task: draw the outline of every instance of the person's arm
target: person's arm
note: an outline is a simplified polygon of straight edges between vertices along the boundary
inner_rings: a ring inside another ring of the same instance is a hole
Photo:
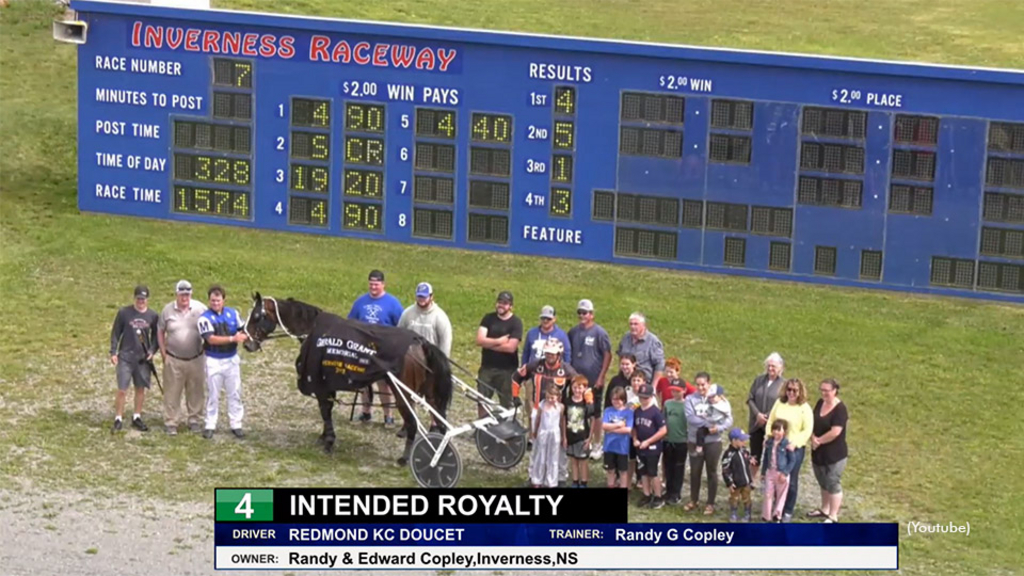
[[[165,331],[158,328],[157,335],[157,339],[162,360],[166,362],[167,353],[166,350],[166,346]]]
[[[110,340],[110,353],[111,363],[116,365],[118,361],[117,357],[120,341],[123,336],[124,326],[124,322],[121,310],[119,308],[112,326]]]
[[[566,448],[568,444],[567,442],[566,429],[566,418],[565,407],[563,404],[560,413],[560,425],[562,444],[563,448]]]
[[[645,448],[650,446],[658,442],[664,438],[667,434],[667,425],[663,424],[652,437],[645,441],[646,443]]]
[[[410,308],[405,310],[401,315],[398,321],[397,326],[399,328],[408,329],[411,323],[412,309],[411,305]]]
[[[358,309],[359,303],[361,300],[361,298],[357,298],[354,302],[347,317],[349,319],[355,320],[359,320]]]
[[[446,356],[451,357],[452,335],[452,326],[450,320],[447,315],[442,311],[436,322],[435,326],[438,342],[438,346]]]
[[[660,340],[655,340],[655,344],[652,348],[651,360],[652,366],[652,382],[658,382],[663,375],[665,366],[665,358],[663,345]]]
[[[757,419],[759,425],[761,419],[757,417],[762,414],[755,401],[755,391],[759,377],[753,381],[748,394],[747,405],[750,411]]]
[[[566,334],[563,330],[559,337],[563,344],[563,360],[566,365],[571,365],[572,359],[572,349],[571,342]]]
[[[809,404],[805,403],[799,407],[800,415],[800,427],[792,432],[790,439],[790,444],[794,450],[802,446],[806,446],[809,442],[813,429],[813,413]]]
[[[735,485],[731,465],[731,460],[729,450],[725,450],[722,455],[720,467],[725,485],[731,489]],[[738,452],[732,455],[732,458],[739,456]]]
[[[624,425],[624,427],[617,432],[627,434],[631,434],[633,429],[634,421],[634,416],[633,411],[628,411]]]
[[[769,435],[771,430],[774,422],[777,418],[777,409],[780,403],[781,402],[777,401],[773,403],[768,418],[766,422],[766,430]]]

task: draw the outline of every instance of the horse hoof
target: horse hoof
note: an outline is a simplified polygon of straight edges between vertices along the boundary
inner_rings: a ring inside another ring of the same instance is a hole
[[[403,466],[407,465],[408,461],[406,457],[401,457],[397,459],[397,463],[399,466]]]

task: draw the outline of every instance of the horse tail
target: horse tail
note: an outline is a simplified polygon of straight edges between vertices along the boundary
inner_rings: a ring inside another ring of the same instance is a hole
[[[446,416],[446,412],[450,405],[453,394],[453,384],[451,366],[447,357],[436,345],[424,341],[423,346],[427,367],[433,373],[434,387],[434,395],[436,403],[436,408],[442,416]]]

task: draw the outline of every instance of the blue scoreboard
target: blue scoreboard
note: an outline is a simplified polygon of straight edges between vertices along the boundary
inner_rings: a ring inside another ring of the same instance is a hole
[[[1024,301],[1024,72],[893,63],[348,21],[82,1],[73,5],[87,26],[87,41],[79,47],[79,209],[89,211],[494,251]]]

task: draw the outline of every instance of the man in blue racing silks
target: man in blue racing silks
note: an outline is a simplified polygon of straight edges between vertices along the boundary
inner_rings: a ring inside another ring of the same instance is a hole
[[[219,405],[219,394],[222,387],[226,392],[229,424],[232,432],[237,438],[243,438],[242,422],[244,411],[241,398],[240,358],[237,352],[237,344],[247,339],[238,313],[235,309],[224,306],[226,293],[220,285],[212,285],[208,291],[208,308],[200,317],[198,321],[199,333],[203,339],[206,358],[207,386],[207,396],[204,438],[211,439],[217,426]]]

